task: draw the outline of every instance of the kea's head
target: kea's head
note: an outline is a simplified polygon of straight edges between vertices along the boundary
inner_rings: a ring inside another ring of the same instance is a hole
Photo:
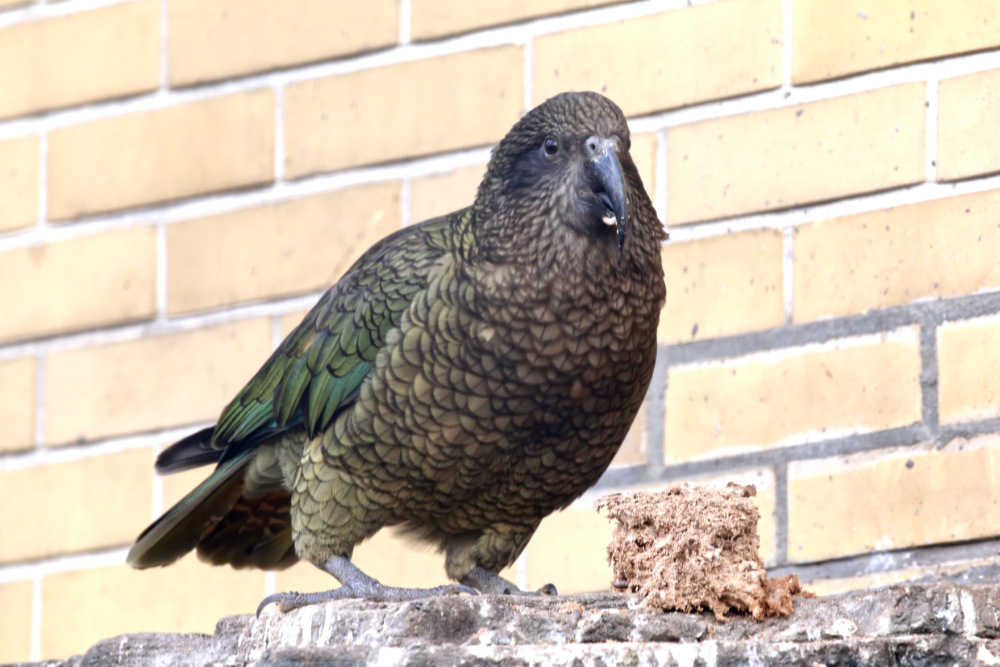
[[[505,252],[509,247],[515,249],[535,240],[544,243],[567,244],[604,254],[624,251],[638,205],[644,217],[650,217],[652,208],[630,155],[630,135],[624,114],[612,101],[594,92],[573,92],[555,96],[532,110],[517,122],[495,149],[477,196],[477,236],[482,244],[495,250],[493,256],[518,255]]]

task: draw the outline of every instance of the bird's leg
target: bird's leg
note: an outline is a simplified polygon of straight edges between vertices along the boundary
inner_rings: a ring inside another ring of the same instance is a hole
[[[258,617],[265,606],[276,602],[280,611],[285,612],[304,606],[334,600],[354,598],[378,601],[406,601],[442,595],[455,595],[463,593],[474,595],[478,594],[476,590],[465,585],[451,584],[424,589],[418,588],[406,588],[387,586],[365,573],[343,556],[335,554],[319,567],[337,579],[342,585],[336,589],[314,593],[300,593],[294,592],[278,593],[267,596],[260,604],[257,610]]]
[[[533,594],[522,590],[513,583],[480,566],[476,566],[460,580],[462,584],[476,589],[483,594],[528,595]],[[553,584],[549,583],[538,589],[534,594],[553,595],[558,595],[557,591]]]

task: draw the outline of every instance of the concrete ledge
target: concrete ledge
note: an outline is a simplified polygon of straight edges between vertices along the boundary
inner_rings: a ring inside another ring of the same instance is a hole
[[[365,665],[661,665],[722,666],[751,665],[1000,665],[1000,586],[939,583],[901,586],[824,598],[798,599],[792,616],[758,623],[743,615],[719,624],[710,614],[663,613],[639,608],[630,596],[609,593],[554,597],[446,597],[403,603],[344,601],[300,609],[287,614],[269,613],[256,620],[252,615],[226,617],[219,621],[214,635],[130,634],[97,642],[85,655],[43,664],[55,667],[121,665],[252,665],[285,666],[312,664]]]

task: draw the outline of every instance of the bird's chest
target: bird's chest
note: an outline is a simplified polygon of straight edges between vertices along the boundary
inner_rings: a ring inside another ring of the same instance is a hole
[[[621,379],[631,374],[622,372],[625,367],[644,363],[648,342],[637,336],[636,317],[625,294],[611,290],[602,291],[570,282],[555,284],[551,281],[522,281],[507,285],[505,297],[484,300],[490,305],[478,309],[478,317],[471,320],[468,335],[470,353],[484,360],[482,366],[489,369],[501,393],[533,400],[541,407],[564,411],[575,406],[594,407],[595,397],[621,396]]]

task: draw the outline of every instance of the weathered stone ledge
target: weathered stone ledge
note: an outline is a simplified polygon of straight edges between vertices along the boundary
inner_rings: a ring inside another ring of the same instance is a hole
[[[190,634],[134,634],[99,641],[83,656],[45,663],[54,667],[122,665],[251,665],[284,666],[314,664],[363,665],[688,665],[718,666],[741,665],[1000,665],[1000,586],[937,583],[901,586],[824,598],[798,599],[792,616],[758,623],[741,616],[720,624],[709,614],[665,613],[638,608],[630,597],[611,593],[556,597],[448,597],[403,603],[339,602],[300,609],[287,614],[267,613],[258,620],[251,615],[222,618],[213,636]]]

